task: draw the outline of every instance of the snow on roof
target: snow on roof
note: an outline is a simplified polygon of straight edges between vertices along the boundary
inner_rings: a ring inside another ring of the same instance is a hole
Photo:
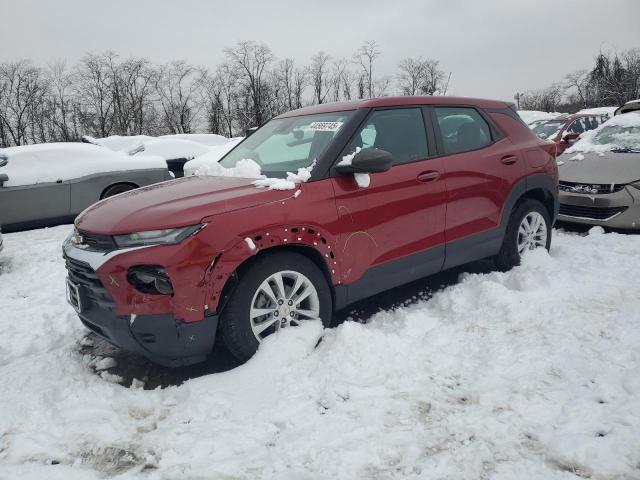
[[[144,155],[133,157],[97,145],[70,142],[68,143],[54,143],[38,144],[5,148],[0,150],[0,152],[8,157],[8,164],[0,168],[0,172],[5,173],[9,176],[9,181],[4,183],[7,187],[70,180],[93,174],[111,172],[145,169],[167,168],[166,161],[160,156]]]
[[[99,138],[95,138],[88,136],[84,137],[93,143],[110,149],[114,151],[129,150],[140,144],[142,141],[153,139],[154,137],[146,135],[140,135],[126,136],[114,135],[109,137]]]
[[[175,138],[189,140],[200,143],[204,145],[211,146],[216,146],[221,145],[228,142],[230,139],[224,136],[216,134],[173,134],[169,135],[162,135],[157,138]]]
[[[143,149],[133,155],[156,155],[160,156],[166,160],[182,158],[190,159],[206,153],[212,148],[201,143],[186,139],[169,136],[165,137],[153,138],[142,142]],[[132,147],[135,149],[138,147]]]
[[[614,106],[612,107],[600,107],[582,109],[576,113],[581,114],[602,115],[613,116],[613,112],[618,108]]]
[[[561,115],[561,113],[555,112],[547,112],[527,110],[518,110],[518,113],[522,120],[528,125],[535,121],[542,120],[551,120]]]

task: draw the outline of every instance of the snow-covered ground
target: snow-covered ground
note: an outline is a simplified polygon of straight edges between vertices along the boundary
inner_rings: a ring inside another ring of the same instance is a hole
[[[0,261],[0,479],[88,479],[116,475],[120,478],[251,479],[511,479],[640,478],[640,288],[637,280],[640,238],[594,230],[586,237],[556,231],[551,252],[533,251],[521,266],[507,273],[463,274],[458,284],[441,289],[429,300],[373,315],[366,324],[347,322],[334,329],[322,330],[320,323],[283,331],[279,338],[269,337],[252,361],[226,373],[204,376],[167,389],[143,390],[141,381],[126,389],[106,370],[114,361],[80,354],[87,333],[65,302],[64,271],[60,246],[71,226],[4,235],[5,248]]]

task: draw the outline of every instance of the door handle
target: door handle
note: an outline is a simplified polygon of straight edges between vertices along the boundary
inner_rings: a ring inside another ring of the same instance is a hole
[[[426,183],[427,182],[431,182],[436,180],[440,177],[440,173],[436,171],[426,171],[428,172],[423,172],[418,175],[417,178],[418,181]]]
[[[501,158],[501,163],[507,165],[512,165],[517,162],[518,158],[517,156],[513,155],[508,155]]]

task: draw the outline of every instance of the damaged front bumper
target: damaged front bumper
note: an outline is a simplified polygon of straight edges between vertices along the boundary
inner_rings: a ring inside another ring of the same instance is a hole
[[[196,321],[186,321],[179,319],[168,309],[156,313],[148,307],[150,302],[146,303],[147,309],[140,308],[141,314],[119,312],[118,306],[110,290],[116,289],[115,285],[104,286],[104,274],[97,273],[101,266],[115,257],[128,251],[104,252],[95,252],[76,247],[67,239],[63,245],[63,254],[68,272],[67,283],[67,299],[76,311],[83,324],[89,329],[112,344],[125,350],[141,355],[158,364],[170,367],[183,366],[203,361],[213,348],[218,322],[218,315],[207,312],[201,313],[201,319]],[[120,284],[121,278],[114,280],[120,289],[135,290],[130,285]],[[131,298],[139,293],[118,294]]]

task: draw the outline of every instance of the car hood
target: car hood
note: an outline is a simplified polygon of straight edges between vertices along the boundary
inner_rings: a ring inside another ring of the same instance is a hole
[[[185,226],[197,224],[207,217],[275,201],[279,201],[291,196],[292,192],[257,188],[251,183],[256,179],[227,177],[190,176],[183,178],[151,185],[114,196],[101,201],[84,210],[76,219],[75,224],[78,229],[99,234],[120,234]]]
[[[597,153],[578,153],[574,152],[564,154],[558,157],[560,180],[579,183],[602,184],[626,184],[640,180],[640,153],[622,153],[606,152],[602,155]]]

